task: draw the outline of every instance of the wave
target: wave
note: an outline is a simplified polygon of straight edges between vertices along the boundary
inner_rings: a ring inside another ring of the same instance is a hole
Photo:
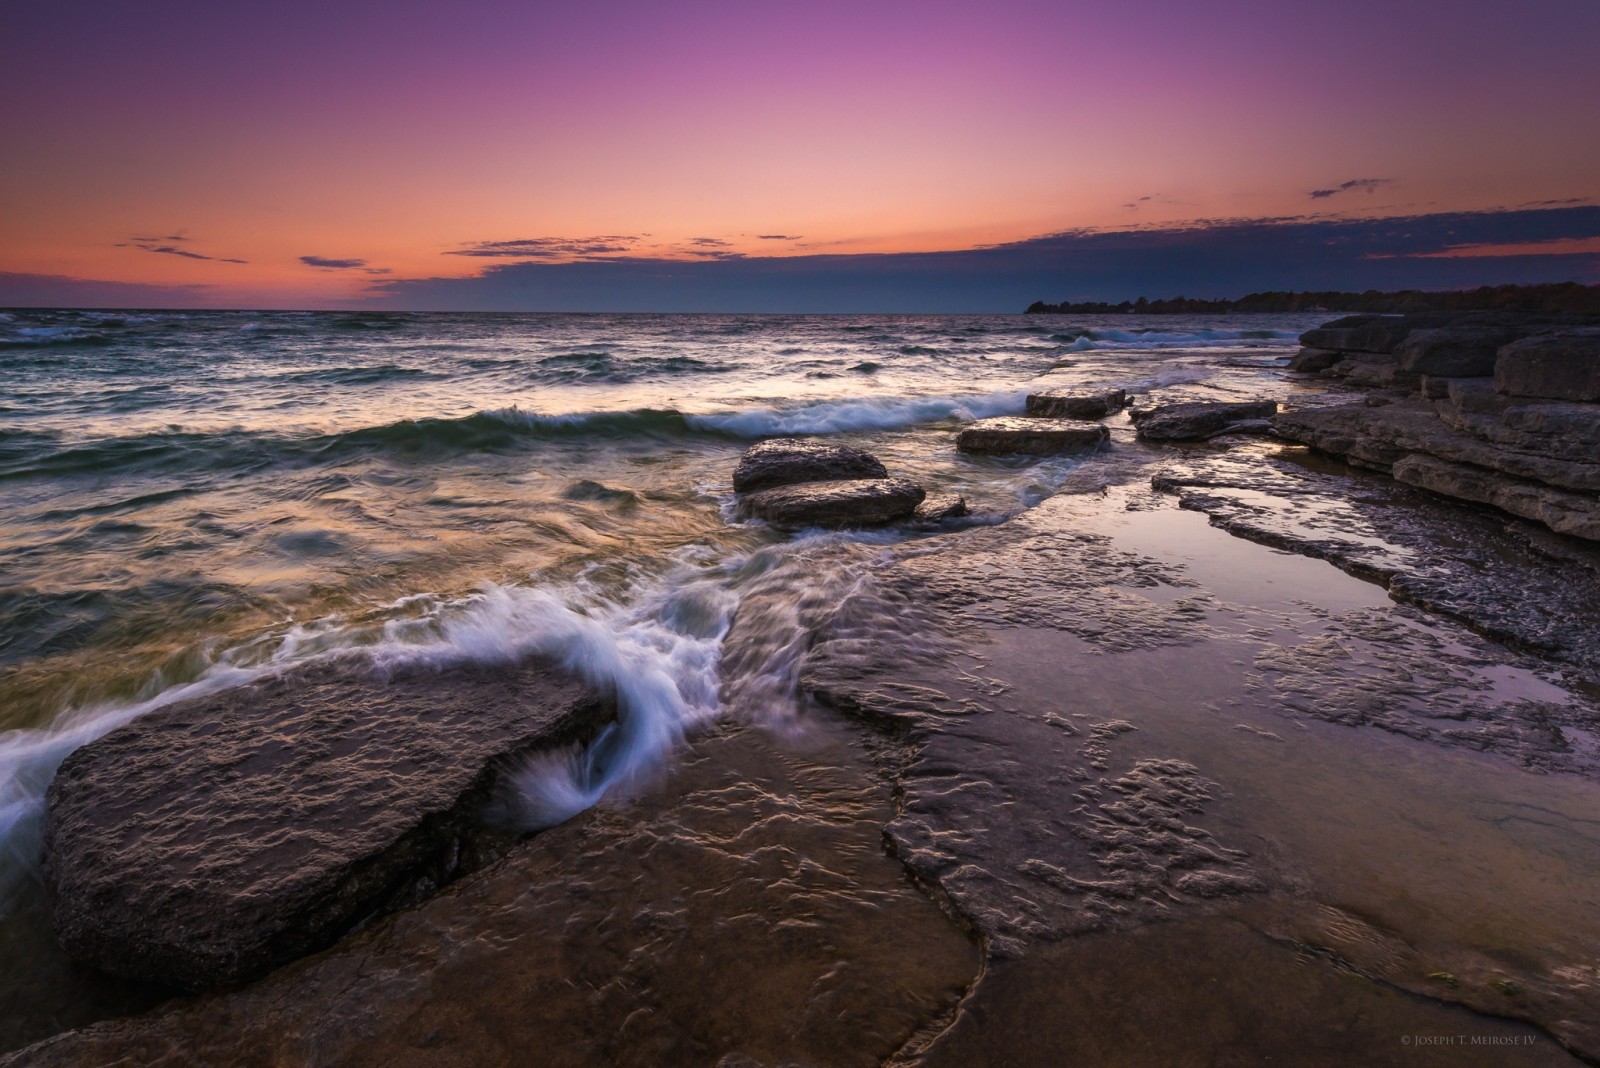
[[[329,434],[292,436],[244,430],[209,433],[176,430],[67,444],[42,435],[0,441],[0,480],[148,471],[249,470],[277,464],[316,463],[371,451],[422,458],[473,451],[513,451],[561,440],[680,439],[701,436],[743,439],[901,429],[910,426],[1021,413],[1026,389],[990,393],[812,402],[791,408],[762,407],[692,415],[671,408],[543,414],[512,408],[483,411],[460,417],[425,417]]]
[[[968,421],[989,416],[1022,413],[1025,403],[1026,389],[980,394],[963,394],[916,398],[891,398],[817,402],[793,409],[757,408],[725,413],[686,416],[689,425],[741,438],[838,433],[865,430],[886,430],[951,420]]]
[[[344,660],[382,673],[416,665],[502,664],[538,657],[551,660],[617,700],[619,718],[585,749],[539,754],[515,768],[492,816],[527,831],[557,823],[592,805],[605,791],[657,766],[689,731],[721,715],[719,667],[723,642],[739,602],[738,584],[772,571],[772,563],[717,559],[702,545],[679,552],[664,572],[612,594],[583,576],[563,586],[488,586],[466,597],[414,594],[358,619],[333,617],[252,638],[212,655],[210,643],[200,646],[201,669],[186,681],[169,685],[157,674],[134,702],[66,708],[50,726],[0,733],[0,912],[5,912],[18,881],[36,870],[46,789],[60,764],[72,751],[153,710],[316,663]],[[771,547],[755,555],[785,554],[787,547]]]
[[[278,382],[286,382],[352,386],[359,385],[377,385],[395,381],[444,380],[451,377],[443,373],[391,364],[361,367],[344,367],[306,370],[287,373],[277,378]]]
[[[1208,348],[1232,346],[1251,341],[1294,341],[1299,332],[1288,330],[1250,329],[1208,329],[1185,331],[1174,331],[1151,328],[1072,331],[1068,334],[1056,335],[1059,340],[1087,348],[1100,349],[1135,349]]]
[[[113,339],[105,331],[78,326],[24,326],[11,329],[0,335],[0,349],[32,349],[62,346],[98,346],[108,344]]]

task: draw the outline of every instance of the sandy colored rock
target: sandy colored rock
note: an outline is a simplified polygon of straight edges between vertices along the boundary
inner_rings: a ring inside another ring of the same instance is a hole
[[[1277,411],[1277,402],[1268,400],[1245,402],[1191,402],[1165,405],[1134,412],[1132,418],[1141,439],[1155,441],[1185,441],[1202,440],[1243,429],[1254,432],[1263,432],[1268,428],[1258,421],[1268,418]]]
[[[1028,455],[1047,455],[1088,450],[1097,447],[1109,437],[1109,431],[1098,423],[1075,420],[1029,417],[996,417],[976,421],[963,428],[957,436],[957,449],[964,452],[993,455],[1015,454]]]
[[[1029,395],[1026,400],[1026,415],[1031,416],[1092,420],[1102,418],[1124,407],[1128,401],[1124,390],[1115,389],[1089,394],[1056,390],[1046,390]]]
[[[772,488],[748,494],[739,503],[741,515],[765,520],[777,526],[793,528],[810,526],[845,527],[878,525],[910,516],[925,497],[924,489],[914,483],[901,478],[877,478],[806,483]]]
[[[811,438],[775,438],[759,442],[744,453],[733,475],[733,486],[736,492],[745,493],[778,486],[810,482],[887,477],[888,471],[875,457],[859,449]]]

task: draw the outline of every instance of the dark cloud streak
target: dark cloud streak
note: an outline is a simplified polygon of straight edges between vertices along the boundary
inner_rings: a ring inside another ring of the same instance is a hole
[[[446,255],[489,258],[545,259],[562,259],[630,252],[641,238],[630,235],[609,235],[583,238],[544,237],[474,242],[461,249],[449,251]]]
[[[959,312],[1016,311],[1035,300],[1118,300],[1139,296],[1235,297],[1252,290],[1450,288],[1488,284],[1600,279],[1600,254],[1584,253],[1429,258],[1431,254],[1468,245],[1509,245],[1600,236],[1600,206],[1539,210],[1474,212],[1373,219],[1314,217],[1265,220],[1225,220],[1104,232],[1070,231],[992,247],[947,252],[682,259],[630,257],[561,263],[498,264],[471,278],[392,279],[374,284],[371,303],[384,307],[427,310],[830,312]]]
[[[1365,178],[1348,180],[1334,187],[1314,190],[1308,194],[1311,199],[1325,199],[1342,193],[1359,189],[1364,189],[1370,194],[1378,188],[1392,183],[1392,179],[1378,178]]]
[[[171,255],[189,259],[235,264],[244,264],[249,261],[240,258],[212,256],[177,247],[169,242],[186,242],[190,239],[182,235],[169,235],[161,237],[141,236],[132,237],[126,242],[117,243],[116,247],[129,247],[152,253]]]

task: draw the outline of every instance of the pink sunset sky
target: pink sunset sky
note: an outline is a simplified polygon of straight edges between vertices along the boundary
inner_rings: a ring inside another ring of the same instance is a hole
[[[1600,3],[1573,0],[1517,5],[1489,0],[1356,2],[906,3],[276,3],[63,3],[12,10],[0,48],[0,273],[192,288],[201,304],[324,307],[397,279],[467,278],[504,263],[616,258],[694,260],[973,249],[1069,230],[1122,231],[1218,220],[1371,218],[1593,204],[1600,191]],[[1533,250],[1600,253],[1592,233]]]

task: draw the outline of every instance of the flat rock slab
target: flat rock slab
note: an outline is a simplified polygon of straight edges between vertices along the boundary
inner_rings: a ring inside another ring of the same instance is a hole
[[[1134,412],[1132,418],[1141,439],[1155,441],[1189,441],[1204,440],[1231,432],[1261,432],[1266,428],[1259,422],[1277,413],[1277,403],[1269,400],[1245,402],[1190,402],[1166,405]]]
[[[1099,419],[1122,409],[1127,403],[1125,390],[1116,389],[1089,394],[1047,390],[1028,395],[1026,399],[1026,415],[1033,416],[1090,420]]]
[[[744,453],[732,476],[735,492],[746,493],[778,486],[824,481],[886,478],[888,472],[876,458],[862,450],[814,439],[776,438],[759,442]]]
[[[813,526],[845,527],[878,525],[911,516],[925,497],[925,491],[915,483],[899,478],[870,478],[808,483],[771,488],[748,494],[740,500],[739,510],[744,516],[763,519],[776,526],[792,528]]]
[[[318,667],[151,712],[68,756],[48,791],[44,854],[45,882],[58,938],[69,955],[106,972],[192,991],[235,985],[330,944],[365,918],[411,902],[484,861],[492,837],[482,820],[505,761],[518,754],[583,738],[614,716],[611,707],[576,682],[537,664],[405,670],[381,679],[351,665]]]
[[[1097,423],[1074,420],[1034,417],[995,417],[978,420],[964,427],[957,436],[957,449],[964,452],[995,455],[1011,454],[1032,455],[1046,455],[1087,450],[1097,447],[1110,436],[1107,428]]]

